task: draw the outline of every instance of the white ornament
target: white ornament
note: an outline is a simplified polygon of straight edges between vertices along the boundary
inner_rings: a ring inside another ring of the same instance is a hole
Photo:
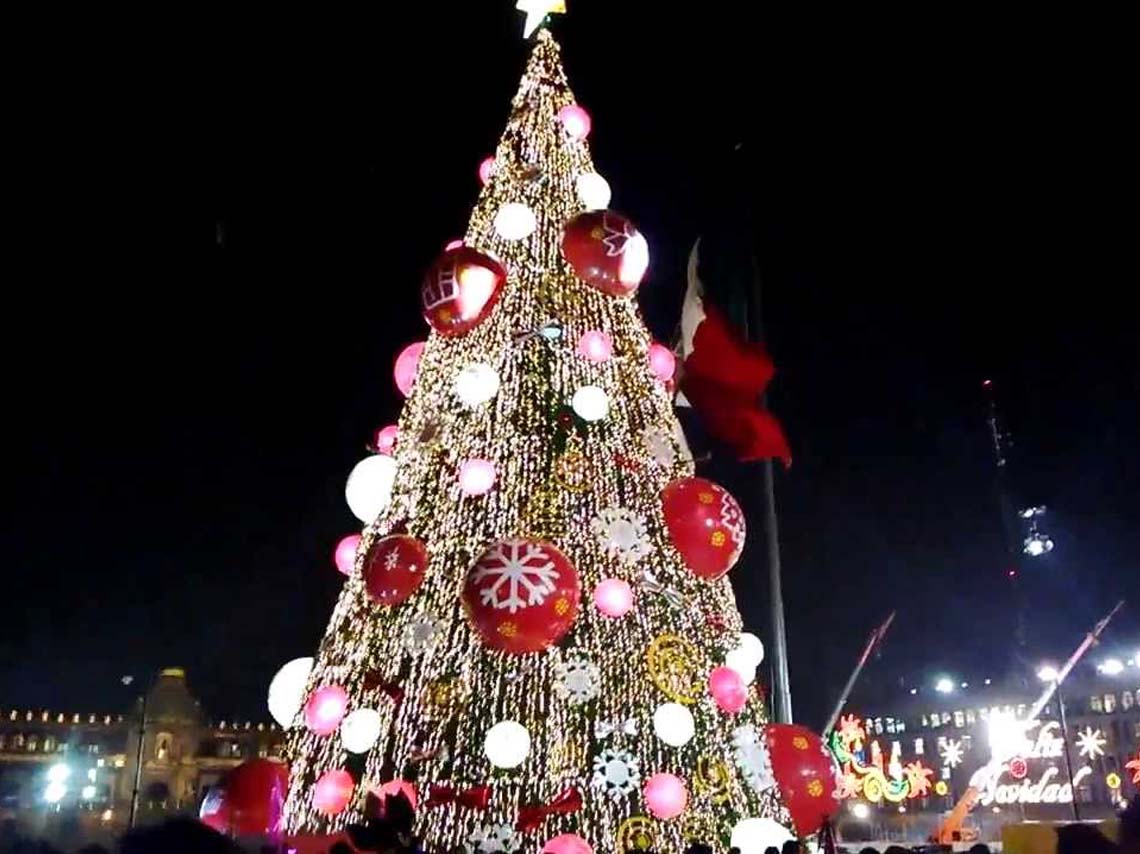
[[[291,660],[279,669],[270,684],[268,691],[268,707],[272,717],[283,729],[291,728],[304,700],[306,684],[314,663],[313,657],[303,657]]]
[[[576,189],[580,200],[587,210],[593,210],[604,209],[608,207],[611,199],[611,188],[607,181],[599,174],[595,172],[587,172],[579,175],[576,180]]]
[[[1078,732],[1076,741],[1080,755],[1092,760],[1105,754],[1104,748],[1107,742],[1099,729],[1094,730],[1090,727],[1086,726],[1085,730]]]
[[[758,666],[763,660],[764,656],[764,647],[762,641],[755,635],[751,633],[745,632],[739,635],[739,641],[737,649],[742,650],[750,664],[754,667]]]
[[[600,688],[601,678],[600,672],[596,665],[584,658],[573,657],[555,666],[554,671],[554,690],[559,696],[575,705],[587,702],[597,696]]]
[[[484,745],[484,752],[488,759],[495,767],[507,769],[518,767],[527,757],[530,747],[530,734],[524,726],[512,719],[494,724],[486,733]]]
[[[608,396],[604,390],[597,386],[587,385],[577,388],[571,400],[571,405],[575,413],[585,421],[592,422],[598,421],[606,417],[609,412],[610,404]]]
[[[651,552],[652,548],[649,541],[644,517],[626,508],[608,508],[597,512],[591,523],[591,529],[607,553],[629,564],[634,563]]]
[[[360,461],[352,470],[347,481],[345,491],[346,500],[351,511],[359,520],[367,524],[371,524],[390,502],[396,474],[396,461],[391,455],[375,454]]]
[[[755,792],[761,793],[770,789],[776,784],[767,747],[755,726],[745,725],[733,730],[733,745],[735,762],[744,778]]]
[[[372,709],[362,708],[349,713],[341,722],[339,730],[342,745],[347,752],[359,754],[367,752],[373,747],[381,734],[382,720],[380,713]]]
[[[725,655],[725,665],[739,674],[747,686],[754,682],[756,675],[756,665],[752,663],[748,651],[740,648],[736,648]]]
[[[481,557],[473,570],[472,583],[476,585],[489,580],[479,591],[481,602],[498,610],[507,609],[511,614],[534,605],[542,605],[548,595],[554,592],[560,575],[547,551],[540,545],[520,538],[499,542]]]
[[[795,840],[794,834],[771,818],[746,818],[735,824],[731,834],[730,845],[740,850],[741,854],[762,854],[770,847],[780,851],[785,841]]]
[[[615,800],[619,800],[633,793],[639,787],[641,779],[638,760],[629,752],[615,749],[605,749],[594,758],[591,785]]]
[[[944,765],[952,769],[956,767],[962,762],[964,752],[962,742],[955,739],[948,739],[943,741],[940,747],[940,752]]]
[[[421,655],[432,651],[444,635],[444,623],[430,614],[416,616],[404,629],[401,638],[401,645],[406,654],[414,656]]]
[[[641,433],[641,440],[654,462],[663,467],[671,467],[676,459],[676,451],[670,439],[668,432],[658,427],[646,427]]]
[[[679,747],[689,742],[695,733],[695,722],[692,714],[688,708],[680,703],[670,702],[658,706],[654,713],[653,720],[655,734],[665,743],[674,747]]]
[[[513,241],[522,239],[530,235],[536,228],[536,221],[535,214],[527,205],[516,202],[504,204],[497,212],[494,221],[494,227],[498,235],[504,239]]]
[[[500,387],[500,379],[498,373],[487,363],[475,363],[463,369],[456,377],[454,384],[456,393],[460,400],[469,407],[473,407],[490,400],[496,395]]]

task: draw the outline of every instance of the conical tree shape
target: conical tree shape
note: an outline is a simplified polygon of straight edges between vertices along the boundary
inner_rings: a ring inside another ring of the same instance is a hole
[[[399,424],[396,483],[389,506],[364,533],[354,574],[347,580],[316,659],[308,690],[335,683],[347,690],[349,711],[374,708],[381,717],[380,737],[366,755],[347,754],[340,734],[316,735],[299,718],[291,739],[291,789],[285,812],[290,833],[327,833],[360,819],[365,791],[395,778],[413,782],[418,795],[416,830],[427,850],[540,851],[552,836],[575,832],[598,852],[636,850],[645,842],[658,854],[681,851],[694,839],[724,851],[734,824],[749,816],[788,821],[778,796],[747,750],[748,727],[760,728],[767,718],[755,691],[738,714],[725,713],[708,697],[707,679],[738,642],[741,622],[728,578],[706,582],[689,570],[671,542],[662,511],[662,491],[671,481],[693,475],[691,461],[682,456],[669,392],[650,369],[647,357],[651,341],[634,301],[605,294],[578,279],[561,252],[564,225],[583,210],[575,179],[594,170],[586,142],[569,139],[557,113],[573,102],[554,39],[544,31],[538,36],[495,156],[496,167],[471,216],[464,242],[501,260],[510,273],[503,294],[485,321],[461,336],[431,335]],[[461,598],[471,566],[493,543],[519,537],[553,542],[576,568],[582,591],[577,616],[565,637],[543,652],[519,655],[490,649],[470,623]],[[397,529],[424,541],[430,557],[422,582],[409,599],[391,607],[370,600],[360,575],[365,556],[379,539]],[[519,722],[530,736],[529,752],[514,769],[494,768],[484,750],[488,729],[502,720]],[[673,774],[686,784],[688,807],[671,821],[653,817],[642,788],[656,774]],[[494,398],[473,408],[460,401],[454,386],[457,374],[477,362],[492,365],[502,382]],[[357,787],[347,809],[329,817],[313,803],[317,779],[340,768],[350,771]],[[671,746],[654,733],[654,712],[665,703],[681,703],[695,718],[695,735],[683,746]],[[603,579],[625,579],[637,594],[634,607],[622,617],[604,616],[594,606],[594,590]],[[524,239],[506,240],[495,232],[495,215],[510,202],[524,202],[536,216],[537,228]],[[459,467],[468,459],[489,459],[498,471],[494,487],[482,496],[463,496],[457,486]],[[570,415],[568,403],[580,386],[604,388],[611,404],[607,417],[586,424]],[[613,342],[613,356],[600,364],[580,356],[576,342],[591,329],[606,333]],[[520,812],[562,796],[563,808],[520,826]],[[553,322],[561,325],[562,336],[530,334]]]

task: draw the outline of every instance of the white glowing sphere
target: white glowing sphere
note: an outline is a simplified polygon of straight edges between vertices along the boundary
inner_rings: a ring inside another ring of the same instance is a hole
[[[283,729],[291,728],[304,700],[306,684],[315,660],[311,657],[301,657],[290,661],[280,668],[271,681],[268,692],[268,708],[272,717]]]
[[[739,635],[739,640],[737,648],[744,651],[748,661],[754,666],[758,666],[763,661],[764,655],[764,647],[762,641],[755,635],[751,633],[745,632]]]
[[[461,490],[466,496],[480,496],[490,491],[496,480],[496,468],[491,461],[476,458],[465,461],[460,468],[459,475],[459,482]]]
[[[576,390],[571,400],[571,405],[575,413],[584,420],[588,422],[594,422],[605,418],[609,412],[610,404],[608,396],[604,390],[597,386],[588,385],[580,387]]]
[[[354,467],[347,480],[345,491],[346,500],[351,511],[362,523],[370,524],[389,504],[396,474],[396,463],[393,457],[381,454],[376,454],[363,459]]]
[[[485,363],[476,363],[466,367],[456,376],[454,384],[457,396],[466,405],[474,407],[493,398],[497,393],[500,387],[500,379],[498,373],[489,365]]]
[[[593,210],[604,209],[608,207],[611,199],[611,188],[607,181],[599,174],[595,172],[587,172],[579,175],[576,180],[576,189],[580,200],[587,210]]]
[[[636,286],[642,279],[647,269],[649,261],[649,253],[647,241],[638,231],[627,240],[619,267],[619,279],[623,284]]]
[[[93,785],[85,785],[81,791],[81,797],[85,800],[91,800],[95,798],[97,793],[97,788]]]
[[[507,720],[495,724],[487,731],[484,744],[484,752],[491,764],[497,767],[507,769],[518,767],[527,757],[530,747],[530,734],[524,726],[513,720]]]
[[[653,715],[654,732],[662,741],[671,746],[676,747],[682,746],[691,740],[695,733],[695,723],[693,715],[687,707],[675,702],[669,702],[658,706]]]
[[[537,224],[534,212],[526,204],[515,202],[504,204],[497,212],[494,221],[494,228],[499,236],[507,240],[520,240],[530,235],[535,229]]]
[[[63,763],[56,763],[50,767],[46,775],[49,782],[54,783],[63,783],[67,780],[71,773],[71,768],[67,765]]]
[[[340,736],[342,744],[345,750],[351,753],[365,753],[373,747],[381,734],[382,720],[379,712],[373,709],[363,708],[355,710],[347,715],[340,724]]]
[[[763,854],[770,846],[780,851],[785,841],[794,840],[795,836],[786,828],[771,818],[746,818],[737,823],[732,830],[730,845],[739,849],[742,854]]]
[[[729,652],[725,657],[725,665],[740,675],[746,685],[750,685],[755,680],[756,674],[756,665],[752,663],[748,652],[740,647]]]
[[[854,817],[861,820],[868,818],[870,814],[870,807],[865,803],[861,802],[857,802],[851,806],[851,812]]]
[[[67,788],[65,784],[53,781],[48,783],[45,789],[44,796],[44,800],[48,803],[55,804],[62,800],[67,795]]]

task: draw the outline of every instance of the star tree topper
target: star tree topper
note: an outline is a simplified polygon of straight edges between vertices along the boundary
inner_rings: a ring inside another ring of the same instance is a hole
[[[526,19],[524,25],[524,37],[528,38],[541,26],[548,15],[556,13],[562,14],[566,12],[564,0],[517,0],[516,9],[526,13]]]

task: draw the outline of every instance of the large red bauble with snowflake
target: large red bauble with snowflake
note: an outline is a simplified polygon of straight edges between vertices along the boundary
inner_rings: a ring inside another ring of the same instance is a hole
[[[457,335],[467,332],[485,319],[498,299],[506,281],[507,271],[499,261],[469,246],[460,245],[445,251],[427,271],[421,289],[421,299],[425,319],[435,330],[445,335]]]
[[[519,538],[500,541],[483,553],[469,570],[463,592],[463,600],[469,619],[487,646],[509,653],[520,654],[540,651],[559,641],[573,624],[578,612],[581,590],[578,574],[568,558],[547,542]]]
[[[578,276],[592,286],[606,293],[621,297],[630,296],[636,291],[648,267],[648,247],[645,239],[629,220],[615,213],[602,210],[583,213],[570,220],[564,228],[562,247],[564,256]]]
[[[666,524],[672,541],[689,569],[700,578],[714,580],[722,576],[734,566],[739,557],[745,543],[745,522],[743,513],[738,503],[722,486],[701,478],[691,477],[674,480],[663,491],[663,507]]]
[[[788,724],[767,724],[763,730],[763,739],[770,758],[773,775],[779,788],[781,797],[791,816],[797,836],[804,837],[816,832],[828,818],[838,810],[840,803],[838,796],[838,767],[834,756],[818,735],[803,726]]]
[[[362,571],[364,583],[371,599],[380,604],[390,606],[399,604],[411,596],[423,581],[428,562],[428,552],[423,542],[412,536],[400,534],[382,538],[372,544],[364,561]]]

